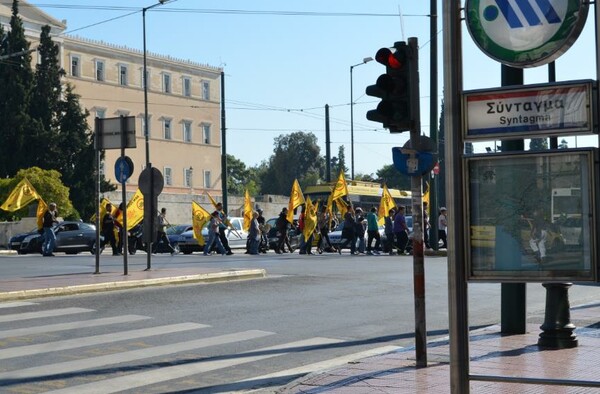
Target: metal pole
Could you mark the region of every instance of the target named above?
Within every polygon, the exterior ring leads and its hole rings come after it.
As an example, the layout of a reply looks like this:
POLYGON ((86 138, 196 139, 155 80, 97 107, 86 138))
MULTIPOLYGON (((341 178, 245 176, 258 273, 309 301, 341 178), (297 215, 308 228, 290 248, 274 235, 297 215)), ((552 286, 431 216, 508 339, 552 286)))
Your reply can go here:
MULTIPOLYGON (((123 226, 120 233, 122 248, 123 246, 123 255, 124 275, 128 275, 128 248, 127 225, 127 209, 126 186, 126 180, 120 179, 122 190, 122 208, 121 212, 122 218, 122 224, 123 226)), ((121 142, 121 160, 125 159, 125 148, 127 144, 127 122, 125 117, 121 115, 120 120, 121 142)), ((121 176, 122 178, 122 171, 121 176)))
POLYGON ((149 131, 148 100, 148 91, 147 68, 147 60, 146 37, 146 21, 145 16, 148 8, 142 8, 143 28, 143 71, 144 93, 144 126, 145 148, 146 162, 145 168, 149 168, 150 162, 149 135, 149 131))
POLYGON ((95 274, 100 274, 100 253, 101 249, 100 230, 100 203, 101 181, 101 176, 100 172, 101 164, 101 160, 100 137, 102 125, 101 121, 97 116, 95 119, 95 138, 96 160, 96 174, 97 178, 96 187, 96 218, 95 222, 96 228, 96 242, 95 265, 95 274))
POLYGON ((226 131, 226 123, 225 100, 225 75, 223 70, 221 73, 221 125, 222 147, 221 165, 222 169, 221 177, 222 191, 223 199, 222 197, 223 210, 227 216, 228 210, 228 206, 227 199, 228 201, 227 183, 227 164, 226 131))
POLYGON ((353 98, 353 69, 355 65, 350 66, 350 116, 351 138, 351 179, 354 180, 354 137, 353 116, 353 103, 354 105, 353 98))
POLYGON ((329 110, 329 106, 327 103, 325 106, 325 129, 326 137, 325 135, 326 143, 326 181, 331 183, 331 150, 330 143, 331 145, 330 134, 330 127, 329 110))
MULTIPOLYGON (((438 151, 439 150, 438 129, 438 72, 438 64, 437 13, 437 0, 431 0, 430 5, 430 137, 433 141, 438 151)), ((429 189, 429 206, 430 214, 429 214, 431 230, 429 236, 429 244, 434 250, 438 250, 438 217, 437 212, 439 207, 437 190, 438 176, 436 175, 431 178, 429 189)))
POLYGON ((466 274, 466 263, 463 247, 465 225, 462 214, 463 210, 464 193, 461 180, 463 171, 461 157, 464 147, 461 131, 461 95, 463 88, 461 14, 461 0, 443 0, 444 33, 443 37, 444 97, 445 109, 444 126, 446 138, 446 193, 452 218, 449 222, 448 273, 448 280, 450 351, 450 388, 452 394, 469 394, 469 346, 468 301, 466 274))

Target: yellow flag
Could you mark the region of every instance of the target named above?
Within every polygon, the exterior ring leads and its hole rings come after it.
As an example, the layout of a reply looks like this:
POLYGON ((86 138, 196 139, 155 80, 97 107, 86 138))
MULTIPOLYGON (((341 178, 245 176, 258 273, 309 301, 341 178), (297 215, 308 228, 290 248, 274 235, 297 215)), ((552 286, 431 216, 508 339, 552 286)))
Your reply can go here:
POLYGON ((208 192, 206 193, 209 198, 210 201, 214 208, 217 209, 217 204, 218 204, 208 192))
POLYGON ((0 207, 0 209, 7 211, 13 212, 18 210, 26 206, 30 203, 40 198, 39 194, 36 191, 29 181, 24 177, 16 186, 10 194, 6 200, 0 207))
POLYGON ((201 246, 205 243, 204 239, 202 235, 202 230, 207 222, 210 220, 210 213, 207 211, 195 201, 192 201, 192 217, 193 233, 194 237, 198 242, 201 246))
POLYGON ((346 195, 348 195, 348 189, 346 181, 344 175, 343 171, 341 171, 337 181, 331 193, 331 199, 334 201, 346 195))
POLYGON ((245 193, 244 201, 243 214, 243 227, 244 231, 248 231, 250 228, 251 222, 253 218, 253 210, 250 196, 248 191, 246 188, 245 193))
POLYGON ((138 189, 127 205, 126 213, 127 215, 127 230, 131 230, 132 228, 136 226, 143 220, 144 214, 144 198, 142 193, 140 189, 138 189))
POLYGON ((340 199, 336 199, 335 202, 336 205, 343 221, 345 214, 348 210, 348 206, 344 200, 340 199))
POLYGON ((422 200, 422 202, 427 204, 428 210, 427 214, 428 213, 429 215, 430 197, 430 190, 429 183, 426 183, 426 190, 423 195, 422 200))
POLYGON ((306 243, 314 231, 317 225, 317 217, 318 203, 313 205, 310 197, 307 197, 305 210, 303 235, 306 243))
POLYGON ((303 194, 297 179, 295 179, 291 191, 288 206, 288 211, 287 218, 288 222, 293 223, 294 209, 303 204, 305 201, 303 194))
POLYGON ((37 226, 38 230, 42 229, 43 225, 43 218, 48 208, 47 204, 46 204, 42 198, 41 197, 38 201, 38 205, 36 213, 37 222, 37 226))
POLYGON ((389 210, 396 207, 395 202, 388 189, 384 183, 383 191, 378 211, 378 224, 383 225, 385 217, 389 214, 389 210))

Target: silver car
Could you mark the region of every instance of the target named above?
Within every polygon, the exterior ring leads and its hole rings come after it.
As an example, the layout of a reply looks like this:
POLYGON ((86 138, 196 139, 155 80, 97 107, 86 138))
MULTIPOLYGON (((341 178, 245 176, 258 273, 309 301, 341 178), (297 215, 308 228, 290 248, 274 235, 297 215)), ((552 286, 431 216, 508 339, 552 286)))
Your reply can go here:
MULTIPOLYGON (((243 230, 243 217, 231 217, 229 220, 231 225, 227 229, 225 233, 229 243, 229 246, 233 249, 239 249, 246 248, 246 241, 249 233, 243 230)), ((182 233, 179 237, 178 243, 180 252, 184 254, 190 254, 190 253, 203 251, 204 245, 200 245, 197 240, 193 236, 193 230, 190 230, 182 233)), ((206 241, 208 238, 208 228, 205 226, 202 231, 202 235, 206 241)))

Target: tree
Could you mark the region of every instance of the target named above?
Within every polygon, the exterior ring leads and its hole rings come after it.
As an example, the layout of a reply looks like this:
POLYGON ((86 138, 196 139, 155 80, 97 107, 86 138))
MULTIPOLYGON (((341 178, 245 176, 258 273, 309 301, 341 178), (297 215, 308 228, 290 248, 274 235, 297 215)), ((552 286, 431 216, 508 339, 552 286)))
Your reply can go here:
MULTIPOLYGON (((43 198, 46 203, 55 202, 58 206, 60 216, 66 219, 76 219, 78 216, 69 198, 69 188, 65 186, 61 180, 61 174, 55 170, 44 170, 38 167, 32 167, 27 169, 19 170, 14 178, 0 182, 0 201, 4 202, 10 193, 14 188, 23 178, 27 178, 40 196, 43 198)), ((30 212, 34 213, 37 206, 35 203, 16 212, 7 212, 0 210, 0 220, 11 220, 20 219, 21 217, 30 216, 30 212)))
POLYGON ((10 24, 10 30, 2 38, 2 50, 1 55, 9 56, 0 69, 0 84, 3 93, 0 97, 0 136, 2 143, 0 147, 0 177, 13 177, 20 168, 24 168, 28 156, 24 154, 27 147, 24 143, 29 142, 28 136, 32 134, 31 128, 32 124, 29 112, 30 95, 32 88, 33 74, 31 68, 31 56, 29 52, 29 42, 26 40, 22 21, 18 14, 18 0, 13 0, 10 24))
POLYGON ((548 149, 548 140, 545 138, 532 138, 530 141, 530 146, 529 146, 531 151, 537 151, 544 150, 548 149))
POLYGON ((305 186, 309 179, 315 179, 315 175, 321 178, 324 168, 324 161, 320 153, 320 149, 317 143, 317 137, 312 133, 296 132, 289 135, 281 135, 275 139, 274 146, 275 144, 274 153, 269 160, 268 168, 261 180, 261 188, 263 193, 270 194, 288 194, 291 188, 294 179, 298 179, 301 186, 305 186))
POLYGON ((345 160, 345 149, 344 145, 340 145, 338 152, 338 157, 332 157, 330 165, 332 173, 331 179, 337 179, 340 172, 344 172, 345 175, 348 171, 345 160))
POLYGON ((256 195, 258 192, 258 186, 256 181, 253 177, 253 172, 249 170, 243 162, 232 155, 227 154, 227 190, 229 194, 240 196, 243 196, 246 189, 248 189, 250 195, 256 195))
POLYGON ((411 190, 411 181, 410 177, 401 173, 392 165, 385 165, 384 167, 377 171, 377 176, 381 183, 385 183, 389 188, 393 188, 403 190, 411 190))

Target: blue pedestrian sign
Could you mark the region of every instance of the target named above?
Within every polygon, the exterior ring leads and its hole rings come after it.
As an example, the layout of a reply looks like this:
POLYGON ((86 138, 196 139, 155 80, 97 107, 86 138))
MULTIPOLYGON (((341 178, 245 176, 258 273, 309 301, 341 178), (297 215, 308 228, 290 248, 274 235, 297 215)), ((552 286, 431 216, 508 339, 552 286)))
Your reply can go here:
POLYGON ((468 29, 473 39, 482 51, 492 58, 504 64, 516 67, 532 67, 541 65, 551 62, 568 50, 578 37, 584 26, 588 12, 589 4, 588 0, 466 0, 466 19, 468 29))
POLYGON ((125 183, 133 173, 134 166, 132 160, 127 156, 122 156, 117 159, 115 163, 115 177, 119 183, 125 183))
POLYGON ((434 168, 435 164, 435 158, 433 152, 419 152, 408 148, 392 147, 392 152, 394 167, 403 174, 410 176, 420 176, 426 174, 434 168))

